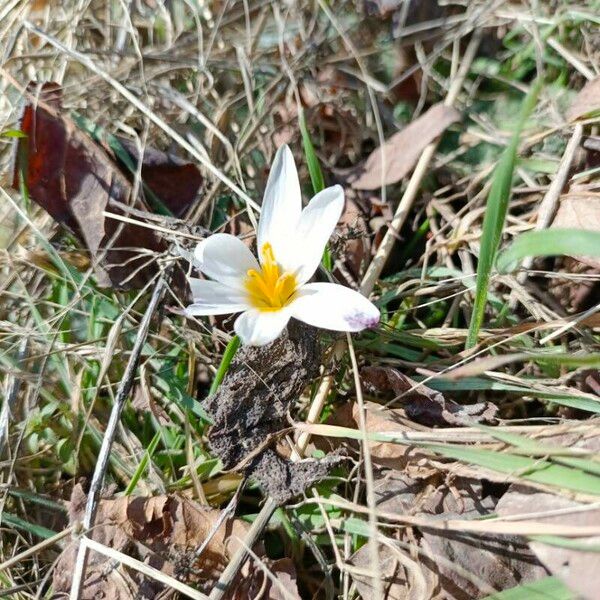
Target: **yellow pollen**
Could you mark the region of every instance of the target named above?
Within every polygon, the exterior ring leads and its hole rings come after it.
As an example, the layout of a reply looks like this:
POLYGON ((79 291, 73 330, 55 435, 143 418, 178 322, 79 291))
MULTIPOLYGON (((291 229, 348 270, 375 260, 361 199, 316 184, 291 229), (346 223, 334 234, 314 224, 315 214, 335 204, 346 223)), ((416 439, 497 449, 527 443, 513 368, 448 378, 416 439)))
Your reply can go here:
POLYGON ((290 273, 281 273, 279 266, 276 262, 271 244, 267 243, 261 248, 262 264, 260 271, 253 269, 248 270, 244 284, 249 295, 251 304, 256 308, 263 311, 276 311, 290 303, 297 289, 297 283, 295 275, 290 273))

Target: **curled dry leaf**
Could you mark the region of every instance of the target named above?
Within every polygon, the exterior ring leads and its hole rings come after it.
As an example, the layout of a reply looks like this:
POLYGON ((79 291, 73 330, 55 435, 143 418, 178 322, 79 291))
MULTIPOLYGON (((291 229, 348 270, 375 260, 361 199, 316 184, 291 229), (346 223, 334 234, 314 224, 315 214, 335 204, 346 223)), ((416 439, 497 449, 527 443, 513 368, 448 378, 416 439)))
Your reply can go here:
MULTIPOLYGON (((248 525, 236 519, 226 521, 219 526, 201 555, 197 556, 196 551, 213 531, 222 512, 198 504, 184 497, 172 495, 163 495, 152 497, 120 497, 101 500, 92 537, 101 544, 132 556, 173 577, 207 594, 244 538, 248 525)), ((90 553, 81 600, 108 598, 112 600, 129 600, 133 598, 155 598, 165 591, 163 584, 113 562, 94 552, 90 553)), ((228 596, 228 600, 238 600, 255 596, 264 584, 267 591, 266 598, 277 599, 276 586, 266 579, 260 567, 251 564, 239 577, 228 596)), ((53 588, 56 595, 69 592, 77 547, 75 541, 65 548, 53 573, 53 588)), ((294 597, 299 597, 295 588, 295 572, 291 560, 271 561, 263 557, 260 549, 255 549, 273 574, 281 573, 282 582, 294 597)), ((78 484, 74 489, 69 506, 69 517, 72 524, 82 519, 87 497, 78 484)))
POLYGON ((413 421, 428 426, 455 426, 494 422, 498 408, 492 402, 485 402, 469 405, 461 405, 444 397, 443 394, 413 380, 392 367, 366 367, 361 372, 362 379, 377 392, 393 392, 402 404, 406 416, 413 421))
POLYGON ((382 184, 387 185, 398 182, 408 174, 416 164, 425 147, 443 133, 446 128, 460 119, 460 114, 456 109, 440 104, 436 104, 425 113, 388 139, 383 146, 379 147, 369 156, 365 162, 351 170, 348 176, 348 181, 354 189, 365 190, 374 190, 380 188, 382 184))
MULTIPOLYGON (((203 182, 203 178, 197 166, 171 153, 164 152, 155 148, 146 146, 143 151, 141 170, 141 178, 144 184, 170 211, 176 217, 183 217, 187 209, 195 199, 203 182)), ((135 163, 139 165, 140 155, 138 147, 130 140, 118 136, 118 141, 135 163)), ((116 160, 125 168, 118 156, 114 156, 116 160)))
MULTIPOLYGON (((27 103, 19 126, 26 136, 17 140, 13 187, 19 190, 21 173, 31 198, 51 215, 56 221, 69 229, 85 243, 91 255, 100 285, 122 288, 141 287, 157 272, 153 254, 167 250, 167 244, 151 229, 105 217, 104 210, 124 214, 119 205, 134 206, 139 209, 148 210, 141 200, 131 198, 132 184, 108 154, 77 127, 73 121, 62 114, 61 101, 62 92, 59 84, 47 82, 38 90, 36 102, 27 103)), ((166 206, 172 204, 173 212, 180 214, 187 203, 194 199, 201 181, 200 173, 194 165, 187 164, 154 150, 146 150, 143 158, 142 175, 148 186, 166 206)), ((36 88, 30 84, 30 96, 36 88)), ((132 149, 134 160, 137 153, 132 149)))
MULTIPOLYGON (((529 546, 543 564, 556 576, 563 580, 569 587, 586 600, 597 600, 600 587, 600 555, 597 551, 600 538, 587 538, 583 540, 571 540, 579 543, 579 549, 546 544, 541 541, 530 541, 529 546), (590 551, 582 550, 589 544, 590 551)), ((553 524, 587 526, 596 526, 600 521, 600 509, 587 507, 570 499, 543 492, 534 492, 514 484, 500 500, 496 508, 497 513, 501 516, 512 516, 536 512, 536 520, 553 524), (557 514, 544 517, 543 513, 550 513, 554 511, 561 511, 557 514)))
POLYGON ((571 121, 588 116, 600 110, 600 77, 587 82, 579 92, 568 110, 566 115, 568 120, 571 121))

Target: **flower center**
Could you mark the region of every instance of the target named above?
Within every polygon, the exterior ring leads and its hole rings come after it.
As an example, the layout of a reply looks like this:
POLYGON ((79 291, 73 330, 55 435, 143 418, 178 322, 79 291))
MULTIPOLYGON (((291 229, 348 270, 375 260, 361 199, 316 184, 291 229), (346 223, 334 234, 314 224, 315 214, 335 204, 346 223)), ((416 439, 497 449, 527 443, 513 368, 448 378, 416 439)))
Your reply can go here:
POLYGON ((244 285, 249 295, 252 306, 263 311, 273 311, 278 310, 289 304, 297 289, 297 281, 295 275, 291 273, 282 273, 275 259, 271 244, 267 243, 261 248, 262 264, 260 271, 253 269, 248 270, 244 285))

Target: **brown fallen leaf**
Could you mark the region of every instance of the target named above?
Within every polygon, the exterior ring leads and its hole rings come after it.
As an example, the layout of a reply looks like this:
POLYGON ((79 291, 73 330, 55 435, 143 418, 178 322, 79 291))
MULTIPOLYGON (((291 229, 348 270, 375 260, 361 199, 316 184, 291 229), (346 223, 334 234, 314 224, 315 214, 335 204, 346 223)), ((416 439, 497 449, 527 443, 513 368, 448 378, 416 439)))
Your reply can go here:
MULTIPOLYGON (((546 575, 546 571, 538 562, 525 543, 515 536, 486 535, 473 535, 459 532, 451 533, 423 530, 421 546, 427 555, 426 564, 438 574, 445 599, 468 600, 488 595, 493 590, 505 590, 526 582, 538 579, 546 575), (447 559, 442 562, 439 557, 447 559)), ((424 503, 422 513, 467 518, 477 518, 494 512, 499 496, 503 491, 503 486, 494 486, 478 479, 458 477, 450 480, 447 485, 441 485, 424 503)))
MULTIPOLYGON (((428 466, 428 454, 418 449, 405 445, 386 442, 369 442, 370 452, 374 463, 380 466, 385 466, 396 469, 406 469, 410 463, 412 469, 417 470, 422 469, 426 475, 432 473, 428 466)), ((402 410, 386 409, 373 402, 366 402, 366 430, 373 432, 391 432, 414 431, 414 427, 410 427, 402 410)), ((358 423, 358 406, 354 403, 353 410, 354 421, 358 423)))
MULTIPOLYGON (((95 541, 143 561, 162 572, 202 591, 208 593, 232 556, 240 546, 249 526, 238 519, 228 519, 219 526, 200 556, 195 553, 212 531, 221 514, 219 510, 200 505, 182 496, 162 495, 153 497, 123 497, 107 498, 100 501, 95 526, 91 535, 95 541)), ((162 583, 110 561, 98 553, 90 552, 81 599, 108 598, 115 600, 129 600, 133 598, 154 598, 166 590, 162 583)), ((268 598, 277 599, 276 586, 267 579, 259 566, 251 564, 241 573, 227 597, 230 600, 254 597, 264 585, 268 598)), ((77 547, 75 540, 63 551, 53 572, 53 588, 55 595, 69 592, 77 547)), ((291 561, 269 561, 259 547, 254 549, 273 573, 282 572, 282 582, 291 593, 295 594, 295 571, 291 561)), ((82 519, 87 496, 78 484, 74 489, 69 506, 69 520, 72 525, 82 519)))
MULTIPOLYGON (((13 187, 18 190, 22 173, 30 197, 43 208, 59 223, 66 227, 82 240, 90 252, 100 285, 120 288, 141 287, 156 273, 155 253, 166 251, 167 245, 152 229, 104 217, 104 210, 123 215, 119 206, 125 205, 148 211, 147 207, 141 200, 131 201, 132 184, 103 148, 81 131, 72 120, 62 114, 61 100, 62 90, 57 83, 47 82, 37 89, 32 85, 28 87, 30 96, 37 99, 26 104, 20 126, 26 137, 17 139, 13 187)), ((179 199, 175 201, 182 189, 183 175, 190 178, 190 168, 197 170, 193 165, 171 163, 159 168, 157 153, 144 154, 149 162, 141 169, 158 194, 165 194, 164 203, 172 202, 181 211, 182 205, 179 199)), ((199 186, 199 172, 192 183, 185 182, 186 201, 192 197, 191 188, 199 186)))
MULTIPOLYGON (((588 194, 584 195, 576 194, 569 194, 562 197, 556 214, 552 223, 552 228, 560 228, 581 229, 591 231, 600 231, 600 195, 596 194, 588 194)), ((600 260, 584 257, 578 257, 578 260, 591 267, 600 269, 600 260)))
MULTIPOLYGON (((581 546, 589 545, 590 551, 547 544, 540 541, 530 541, 529 545, 538 558, 550 571, 584 599, 589 600, 597 600, 600 588, 600 554, 592 548, 598 548, 600 538, 587 538, 583 540, 578 540, 581 546)), ((497 504, 496 511, 499 516, 511 516, 536 512, 536 520, 552 524, 575 525, 583 526, 590 525, 596 526, 600 521, 600 508, 588 510, 585 505, 564 497, 542 492, 534 492, 513 484, 497 504), (561 514, 545 517, 541 513, 561 510, 561 514)))
POLYGON ((361 370, 362 379, 377 392, 393 392, 402 404, 404 412, 408 418, 418 423, 429 426, 452 426, 494 422, 498 408, 492 402, 485 402, 469 405, 461 405, 443 396, 443 394, 413 380, 392 367, 367 367, 361 370))
MULTIPOLYGON (((422 568, 419 559, 415 560, 399 547, 391 548, 386 545, 379 548, 379 568, 383 583, 383 600, 422 600, 436 597, 437 579, 430 570, 422 568)), ((375 593, 371 576, 356 573, 352 573, 352 579, 361 598, 365 600, 373 598, 375 593)), ((373 571, 371 556, 367 544, 353 554, 350 560, 351 564, 364 570, 373 571)))
MULTIPOLYGON (((171 212, 176 217, 183 217, 187 209, 193 202, 203 182, 203 178, 197 166, 171 153, 167 153, 151 147, 145 147, 142 159, 141 177, 143 182, 171 212)), ((139 163, 139 151, 137 147, 132 141, 122 137, 117 137, 120 143, 136 164, 139 163)), ((115 160, 121 164, 125 171, 126 166, 121 163, 116 155, 115 160)))
POLYGON ((592 113, 600 110, 600 77, 587 82, 577 95, 566 113, 567 119, 571 121, 588 116, 592 113))
MULTIPOLYGON (((566 279, 556 278, 549 283, 549 290, 569 312, 578 312, 591 306, 597 294, 598 284, 595 277, 600 271, 600 260, 590 257, 579 256, 575 257, 566 256, 556 259, 556 272, 585 275, 583 277, 566 279)), ((600 195, 589 193, 585 194, 571 193, 562 196, 558 209, 551 226, 553 228, 564 228, 600 231, 600 195)))
POLYGON ((348 181, 354 189, 365 190, 374 190, 380 188, 382 184, 387 185, 398 182, 412 170, 426 146, 442 134, 448 126, 460 120, 460 114, 456 109, 440 104, 436 104, 400 131, 391 136, 384 144, 371 153, 365 162, 351 170, 348 176, 348 181), (385 170, 382 178, 382 170, 385 155, 385 170))
MULTIPOLYGON (((411 535, 404 539, 414 545, 413 551, 402 556, 400 550, 392 552, 387 545, 380 549, 380 564, 387 583, 385 600, 400 599, 443 598, 449 600, 470 600, 483 597, 496 590, 504 590, 528 581, 533 581, 546 575, 546 571, 538 562, 526 544, 513 537, 494 535, 475 535, 420 529, 418 541, 411 535)), ((469 518, 476 518, 493 513, 504 486, 493 486, 478 479, 455 477, 447 481, 438 474, 426 480, 416 481, 398 471, 388 471, 375 482, 377 508, 384 512, 403 514, 469 518)), ((368 569, 370 565, 369 550, 365 545, 352 556, 351 563, 368 569)), ((369 598, 372 591, 369 577, 353 576, 357 588, 364 598, 369 598)))

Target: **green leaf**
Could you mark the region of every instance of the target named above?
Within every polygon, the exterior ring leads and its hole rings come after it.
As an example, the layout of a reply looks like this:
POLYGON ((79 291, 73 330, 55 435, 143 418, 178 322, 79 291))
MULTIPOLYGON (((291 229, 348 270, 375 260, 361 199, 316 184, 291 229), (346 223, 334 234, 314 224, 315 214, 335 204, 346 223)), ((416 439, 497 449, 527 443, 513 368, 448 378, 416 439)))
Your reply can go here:
POLYGON ((144 455, 132 477, 125 491, 125 496, 131 495, 135 489, 140 479, 146 470, 149 462, 151 460, 161 438, 160 430, 154 436, 149 445, 144 455))
POLYGON ((307 163, 314 193, 316 194, 325 188, 324 178, 320 166, 310 135, 306 126, 303 110, 300 108, 299 115, 299 125, 301 132, 304 152, 307 163))
POLYGON ((549 576, 537 581, 520 585, 516 587, 493 594, 482 600, 576 600, 576 595, 556 577, 549 576))
POLYGON ((504 152, 494 172, 485 212, 483 224, 477 273, 475 300, 467 339, 466 348, 470 348, 476 345, 479 331, 482 325, 487 301, 490 276, 500 242, 511 193, 512 182, 520 136, 525 123, 535 104, 541 85, 540 79, 533 86, 523 102, 521 113, 511 140, 504 152))
POLYGON ((3 511, 1 516, 0 523, 5 526, 12 526, 13 528, 25 531, 42 538, 47 539, 54 537, 56 532, 42 526, 26 521, 15 515, 10 514, 5 511, 3 511))
POLYGON ((23 131, 14 129, 10 129, 12 130, 7 130, 0 133, 0 136, 4 137, 13 138, 25 138, 28 136, 23 131))
POLYGON ((209 396, 215 393, 224 378, 237 351, 240 345, 240 338, 237 336, 233 336, 226 347, 223 357, 214 378, 209 391, 209 396))
MULTIPOLYGON (((301 132, 304 152, 312 184, 314 195, 325 189, 325 184, 324 179, 318 158, 316 154, 312 140, 307 128, 302 107, 299 106, 299 125, 301 132)), ((331 271, 333 267, 332 259, 330 250, 327 245, 323 253, 322 264, 327 271, 331 271)))
POLYGON ((519 261, 526 257, 541 257, 562 255, 600 257, 600 232, 574 229, 562 229, 558 228, 524 233, 516 237, 508 248, 498 256, 497 265, 498 272, 506 273, 515 269, 519 261))

